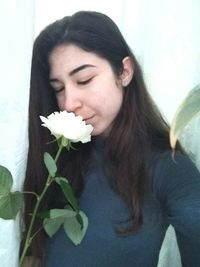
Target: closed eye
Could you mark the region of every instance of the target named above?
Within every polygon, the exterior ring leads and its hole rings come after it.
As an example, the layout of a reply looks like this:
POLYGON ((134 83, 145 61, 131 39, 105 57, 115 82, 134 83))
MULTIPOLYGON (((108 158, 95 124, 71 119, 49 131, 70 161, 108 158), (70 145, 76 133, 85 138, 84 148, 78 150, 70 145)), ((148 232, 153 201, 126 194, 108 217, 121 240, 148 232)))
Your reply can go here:
POLYGON ((53 89, 55 93, 55 94, 59 93, 64 90, 64 87, 60 87, 62 88, 53 88, 53 89))
POLYGON ((78 81, 77 84, 81 85, 85 85, 89 83, 93 78, 94 77, 90 78, 86 80, 82 81, 78 81))

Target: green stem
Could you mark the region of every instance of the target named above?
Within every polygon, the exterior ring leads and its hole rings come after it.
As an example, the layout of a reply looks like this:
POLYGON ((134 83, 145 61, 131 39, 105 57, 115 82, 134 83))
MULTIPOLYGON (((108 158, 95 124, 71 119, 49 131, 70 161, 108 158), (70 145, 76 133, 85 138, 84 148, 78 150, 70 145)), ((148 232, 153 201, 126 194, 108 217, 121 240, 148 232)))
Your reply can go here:
MULTIPOLYGON (((49 174, 47 178, 47 180, 44 188, 42 192, 37 198, 36 205, 35 205, 31 220, 27 233, 24 246, 20 259, 19 267, 22 267, 23 262, 26 255, 28 249, 31 243, 33 238, 36 235, 31 236, 32 234, 33 227, 38 210, 41 202, 50 185, 53 181, 53 177, 49 174)), ((54 160, 55 160, 56 163, 60 155, 63 148, 64 147, 60 144, 56 155, 54 160)))

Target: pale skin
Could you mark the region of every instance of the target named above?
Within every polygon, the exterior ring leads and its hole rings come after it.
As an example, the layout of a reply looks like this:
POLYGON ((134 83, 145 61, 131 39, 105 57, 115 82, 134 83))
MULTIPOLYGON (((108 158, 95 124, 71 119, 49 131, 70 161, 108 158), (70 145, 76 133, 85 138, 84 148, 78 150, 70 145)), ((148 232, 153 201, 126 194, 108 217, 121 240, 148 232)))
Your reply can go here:
POLYGON ((50 71, 49 81, 56 94, 57 102, 60 110, 65 110, 68 112, 73 112, 77 115, 81 115, 87 124, 91 124, 94 128, 92 135, 94 136, 98 135, 107 136, 112 126, 112 124, 119 111, 122 104, 124 90, 126 90, 124 87, 128 85, 133 76, 133 67, 129 57, 125 57, 122 62, 123 64, 123 73, 118 77, 116 77, 108 61, 91 52, 87 52, 75 45, 63 45, 55 48, 49 57, 50 71))

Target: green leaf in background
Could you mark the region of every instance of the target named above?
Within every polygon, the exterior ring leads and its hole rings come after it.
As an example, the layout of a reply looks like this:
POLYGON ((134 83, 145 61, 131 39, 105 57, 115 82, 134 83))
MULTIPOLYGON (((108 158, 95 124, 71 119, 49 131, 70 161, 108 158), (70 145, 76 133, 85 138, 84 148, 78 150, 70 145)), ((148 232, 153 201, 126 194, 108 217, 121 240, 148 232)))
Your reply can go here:
POLYGON ((10 192, 8 193, 0 196, 0 217, 6 220, 12 219, 16 219, 15 218, 17 214, 21 208, 22 207, 23 199, 22 193, 18 192, 10 192))
POLYGON ((51 155, 49 153, 45 152, 44 155, 44 161, 45 165, 48 170, 49 174, 53 177, 55 177, 56 171, 57 171, 57 167, 55 162, 51 155))
POLYGON ((5 167, 4 166, 0 166, 0 196, 5 194, 9 192, 11 189, 13 183, 13 179, 11 174, 9 170, 5 167))
POLYGON ((199 84, 192 90, 191 91, 179 107, 173 119, 170 131, 170 142, 172 149, 175 149, 176 143, 179 136, 181 132, 189 122, 199 114, 200 114, 200 84, 199 84))
POLYGON ((67 179, 63 177, 56 177, 55 180, 60 186, 67 200, 68 200, 70 204, 77 213, 79 211, 79 207, 77 198, 75 196, 72 188, 67 179))
POLYGON ((88 227, 88 219, 86 215, 81 211, 80 210, 80 214, 82 218, 83 223, 83 227, 82 228, 79 222, 78 222, 76 217, 67 218, 64 223, 64 228, 65 232, 67 235, 75 245, 79 245, 84 237, 88 227))

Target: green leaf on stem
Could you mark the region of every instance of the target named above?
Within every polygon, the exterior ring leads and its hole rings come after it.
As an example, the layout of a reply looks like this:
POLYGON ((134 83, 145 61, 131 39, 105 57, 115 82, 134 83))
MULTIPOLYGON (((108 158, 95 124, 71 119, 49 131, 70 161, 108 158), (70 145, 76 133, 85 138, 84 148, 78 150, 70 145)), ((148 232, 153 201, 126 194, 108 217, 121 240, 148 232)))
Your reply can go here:
POLYGON ((43 226, 47 234, 51 237, 58 231, 62 224, 63 224, 65 232, 72 242, 76 245, 80 244, 84 237, 88 227, 88 218, 81 210, 78 214, 69 207, 69 209, 55 209, 49 210, 46 214, 49 218, 45 218, 43 222, 43 226), (80 217, 81 219, 81 224, 80 221, 80 217))
POLYGON ((9 170, 5 167, 4 166, 0 166, 0 196, 5 194, 9 192, 11 188, 13 183, 13 179, 11 174, 9 170))
POLYGON ((23 201, 22 193, 18 192, 10 192, 13 183, 13 179, 12 176, 10 172, 6 167, 2 166, 0 166, 0 218, 2 218, 6 220, 13 219, 14 219, 21 208, 22 206, 22 199, 23 201))
POLYGON ((44 162, 47 169, 49 173, 52 177, 56 177, 55 176, 57 170, 57 167, 55 161, 49 153, 45 152, 44 155, 44 162))
POLYGON ((73 190, 67 179, 63 177, 56 177, 55 180, 60 186, 66 198, 72 207, 76 212, 79 212, 79 208, 78 201, 74 194, 73 190))
POLYGON ((43 216, 47 216, 46 217, 43 222, 43 226, 47 234, 51 237, 57 232, 61 225, 65 222, 66 218, 76 217, 76 212, 70 209, 53 209, 43 213, 43 216))
POLYGON ((53 219, 46 218, 45 220, 44 218, 43 225, 43 226, 45 230, 49 237, 52 237, 59 229, 62 224, 63 224, 64 220, 63 218, 59 218, 53 219))
POLYGON ((45 216, 45 218, 55 219, 58 218, 62 218, 60 217, 65 218, 72 217, 76 215, 76 212, 70 209, 52 209, 48 211, 43 213, 43 216, 45 216))
POLYGON ((13 219, 15 219, 16 216, 20 209, 21 209, 23 201, 23 197, 22 193, 18 192, 10 192, 8 193, 0 196, 0 217, 6 220, 13 219))
POLYGON ((83 219, 80 213, 80 212, 76 214, 76 218, 81 227, 81 231, 83 229, 84 223, 83 219))
POLYGON ((75 217, 67 218, 64 223, 64 228, 65 232, 71 240, 75 245, 79 245, 84 237, 87 230, 88 224, 88 219, 86 215, 85 215, 81 210, 79 214, 81 215, 83 223, 83 227, 82 228, 80 224, 77 220, 76 215, 75 217))

